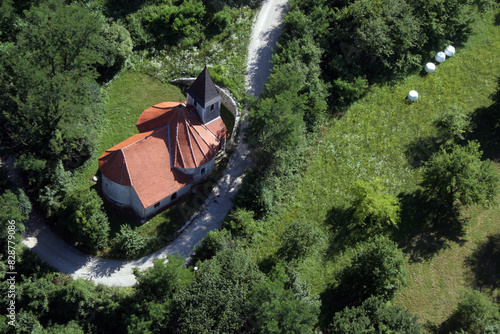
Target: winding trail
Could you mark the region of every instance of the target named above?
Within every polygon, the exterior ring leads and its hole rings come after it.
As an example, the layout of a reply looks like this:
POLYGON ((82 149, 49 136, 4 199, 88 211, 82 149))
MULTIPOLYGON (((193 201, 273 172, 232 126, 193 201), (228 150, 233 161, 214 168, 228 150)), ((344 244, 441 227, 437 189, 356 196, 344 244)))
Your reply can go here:
MULTIPOLYGON (((68 273, 74 278, 85 278, 109 286, 133 286, 136 282, 133 272, 133 268, 145 269, 153 266, 153 259, 164 258, 169 254, 179 254, 189 259, 195 246, 204 238, 209 231, 217 229, 220 223, 230 211, 233 205, 231 200, 239 189, 244 175, 245 168, 252 165, 251 153, 241 138, 244 131, 240 131, 238 144, 223 175, 206 201, 202 211, 184 231, 180 236, 167 246, 154 253, 136 260, 129 261, 105 259, 84 255, 66 243, 46 226, 41 216, 36 212, 32 213, 26 227, 26 231, 23 243, 31 249, 43 260, 61 272, 68 273)), ((246 88, 248 93, 256 97, 263 91, 265 82, 271 71, 270 61, 281 29, 282 18, 287 8, 287 0, 265 0, 253 24, 251 39, 249 46, 246 79, 246 88)), ((246 127, 245 112, 240 125, 242 130, 246 127)))

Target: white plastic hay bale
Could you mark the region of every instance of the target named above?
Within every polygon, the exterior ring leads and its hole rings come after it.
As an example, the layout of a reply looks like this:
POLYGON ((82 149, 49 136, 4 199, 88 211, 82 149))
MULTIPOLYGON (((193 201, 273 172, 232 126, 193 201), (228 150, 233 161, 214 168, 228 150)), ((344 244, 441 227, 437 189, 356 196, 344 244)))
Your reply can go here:
POLYGON ((99 177, 95 175, 92 177, 93 182, 97 182, 99 179, 99 177))
POLYGON ((418 92, 414 90, 411 90, 408 95, 408 99, 412 102, 415 102, 418 98, 418 92))
POLYGON ((444 52, 446 56, 451 57, 455 54, 455 48, 453 46, 449 45, 450 46, 447 46, 444 52))
POLYGON ((430 73, 434 72, 436 67, 434 63, 430 62, 428 62, 425 67, 425 71, 426 73, 430 73))
POLYGON ((440 63, 444 62, 446 58, 446 54, 443 52, 438 52, 435 57, 435 60, 440 63))

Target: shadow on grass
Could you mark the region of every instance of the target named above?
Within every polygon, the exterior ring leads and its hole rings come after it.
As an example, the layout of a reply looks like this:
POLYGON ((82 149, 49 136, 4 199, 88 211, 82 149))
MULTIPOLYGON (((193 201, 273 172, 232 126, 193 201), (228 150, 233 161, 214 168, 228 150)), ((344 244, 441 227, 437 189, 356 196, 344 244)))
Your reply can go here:
MULTIPOLYGON (((471 116, 471 122, 473 125, 473 132, 468 136, 470 140, 476 140, 480 142, 482 151, 484 152, 483 158, 490 159, 496 161, 500 161, 500 149, 499 151, 500 143, 500 89, 493 98, 496 102, 490 106, 477 109, 471 116)), ((499 87, 500 85, 500 79, 499 81, 499 87)))
POLYGON ((406 157, 411 165, 416 168, 421 167, 433 154, 439 150, 440 146, 436 137, 428 137, 426 138, 419 138, 414 142, 410 144, 405 152, 406 157))
POLYGON ((479 246, 475 252, 466 260, 466 264, 470 267, 473 275, 473 285, 480 290, 486 289, 491 292, 500 287, 500 233, 489 237, 488 240, 479 246))
POLYGON ((335 313, 342 311, 345 307, 349 306, 349 301, 341 291, 341 285, 337 286, 332 286, 327 289, 322 293, 320 294, 321 304, 319 319, 319 325, 322 329, 326 329, 332 321, 335 313))
POLYGON ((466 241, 463 238, 465 234, 464 225, 466 220, 460 217, 459 208, 456 206, 450 207, 431 197, 422 190, 419 190, 413 193, 400 195, 401 207, 401 222, 399 228, 394 234, 395 239, 398 240, 399 246, 405 253, 409 254, 411 262, 417 262, 431 258, 444 248, 448 248, 450 242, 462 243, 466 241))
MULTIPOLYGON (((326 219, 326 224, 332 226, 333 236, 330 242, 330 246, 327 253, 330 257, 336 256, 338 253, 342 252, 346 249, 353 246, 359 242, 366 241, 376 231, 370 230, 369 226, 363 226, 355 222, 353 218, 354 210, 353 208, 338 208, 334 207, 329 212, 326 219)), ((380 231, 376 232, 380 234, 380 231)))

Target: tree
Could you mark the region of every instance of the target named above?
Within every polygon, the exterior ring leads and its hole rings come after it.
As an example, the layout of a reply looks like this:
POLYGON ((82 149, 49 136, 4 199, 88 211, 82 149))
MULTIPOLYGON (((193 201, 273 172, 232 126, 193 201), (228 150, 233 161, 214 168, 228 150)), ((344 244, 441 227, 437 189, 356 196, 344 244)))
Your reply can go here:
POLYGON ((482 334, 486 332, 487 328, 491 328, 500 325, 500 313, 497 305, 480 292, 476 290, 467 290, 461 299, 457 307, 449 318, 441 327, 441 332, 446 333, 459 332, 471 334, 482 334))
POLYGON ((334 77, 357 77, 363 75, 373 78, 382 75, 391 77, 395 74, 404 74, 420 65, 421 57, 418 53, 422 37, 421 24, 413 14, 413 8, 404 0, 377 1, 363 0, 350 1, 348 5, 336 11, 331 25, 330 42, 329 50, 331 54, 330 69, 335 73, 334 77))
POLYGON ((117 255, 125 256, 127 258, 131 259, 138 256, 144 250, 147 245, 147 238, 143 237, 138 233, 137 229, 133 229, 130 225, 126 224, 122 224, 120 228, 120 232, 114 237, 113 242, 116 245, 118 254, 117 255))
POLYGON ((30 8, 26 13, 26 21, 17 37, 16 43, 10 43, 0 49, 0 74, 3 84, 0 104, 4 108, 1 116, 3 132, 5 131, 9 147, 16 147, 16 153, 30 153, 41 159, 52 161, 89 157, 96 143, 95 122, 91 121, 97 112, 96 102, 101 97, 94 81, 97 77, 96 66, 104 62, 101 45, 105 44, 103 36, 103 23, 90 10, 78 3, 65 4, 63 0, 49 0, 30 8))
POLYGON ((470 116, 462 109, 458 107, 453 107, 448 110, 444 112, 441 118, 436 121, 435 124, 438 130, 438 138, 441 143, 445 145, 450 145, 454 143, 458 143, 465 139, 465 135, 469 132, 471 128, 470 122, 470 116))
POLYGON ((255 233, 256 233, 261 229, 258 225, 254 218, 254 211, 238 208, 231 211, 227 219, 223 223, 222 227, 228 229, 236 236, 251 239, 255 233))
POLYGON ((103 202, 100 196, 94 190, 89 190, 76 193, 72 193, 65 202, 66 208, 62 212, 60 221, 64 223, 63 228, 72 233, 72 237, 75 241, 75 245, 94 253, 106 246, 108 242, 110 228, 108 218, 106 214, 103 210, 103 202))
POLYGON ((0 237, 2 241, 1 243, 2 247, 0 247, 1 254, 7 254, 8 245, 12 246, 16 245, 20 241, 20 237, 24 231, 24 222, 26 221, 31 210, 31 204, 29 200, 22 190, 19 189, 17 195, 10 190, 6 190, 0 197, 0 237), (11 235, 14 239, 8 239, 11 235), (7 241, 13 241, 11 243, 7 241))
POLYGON ((252 328, 252 333, 270 334, 273 333, 312 333, 315 325, 318 321, 319 308, 320 304, 318 297, 311 297, 309 293, 305 296, 298 293, 287 286, 294 285, 286 274, 284 265, 281 264, 276 266, 270 274, 270 278, 263 281, 255 285, 252 290, 250 296, 250 301, 253 315, 252 328))
POLYGON ((463 41, 465 37, 469 32, 469 26, 472 21, 471 13, 473 9, 473 1, 469 0, 455 0, 451 1, 431 0, 417 0, 409 2, 414 12, 416 17, 422 25, 423 34, 422 35, 422 45, 426 45, 427 49, 431 50, 442 49, 450 41, 458 42, 463 41))
POLYGON ((174 324, 177 333, 225 333, 238 331, 248 319, 249 313, 248 297, 252 286, 263 279, 263 275, 249 257, 241 251, 236 251, 229 249, 220 252, 213 258, 200 263, 193 282, 186 288, 175 294, 174 299, 176 324, 174 324))
POLYGON ((135 270, 134 275, 136 276, 137 282, 135 286, 136 295, 142 299, 160 301, 164 301, 172 298, 174 292, 180 290, 189 285, 193 278, 193 272, 183 265, 185 259, 178 255, 169 255, 166 260, 158 259, 154 260, 152 269, 151 267, 141 272, 135 270))
POLYGON ((152 268, 149 268, 143 271, 134 271, 137 281, 135 288, 135 301, 131 308, 127 323, 127 333, 155 333, 168 328, 172 311, 173 303, 173 294, 187 287, 191 282, 194 276, 193 271, 184 266, 184 258, 175 254, 174 256, 168 256, 167 260, 156 259, 152 268))
POLYGON ((418 322, 418 319, 400 307, 396 306, 377 297, 370 297, 359 306, 351 307, 346 308, 340 312, 336 313, 329 328, 332 334, 386 333, 424 334, 424 332, 418 322))
POLYGON ((197 260, 205 260, 209 259, 213 257, 220 251, 227 249, 233 248, 233 242, 232 238, 231 233, 228 229, 224 228, 222 229, 216 230, 208 232, 206 237, 203 239, 202 243, 195 246, 195 256, 197 260))
POLYGON ((375 228, 382 229, 388 226, 397 226, 400 220, 399 214, 401 209, 400 204, 398 199, 392 195, 385 193, 385 190, 379 180, 377 179, 371 183, 358 180, 351 189, 354 197, 351 207, 353 214, 354 221, 358 224, 370 228, 375 228))
POLYGON ((450 207, 458 202, 464 205, 479 204, 488 205, 494 202, 498 191, 499 179, 494 166, 489 160, 483 161, 481 159, 482 153, 479 149, 479 143, 475 142, 470 142, 465 146, 452 145, 450 149, 442 149, 438 152, 432 155, 429 161, 425 164, 423 185, 431 195, 442 201, 450 207))
POLYGON ((399 289, 406 283, 406 271, 405 267, 406 261, 401 251, 397 246, 397 244, 386 237, 380 235, 365 242, 358 244, 350 266, 346 267, 341 276, 341 282, 339 288, 346 297, 346 299, 357 305, 361 304, 367 298, 374 296, 386 301, 391 300, 399 289))
POLYGON ((283 245, 279 252, 283 258, 289 261, 296 259, 305 258, 314 254, 319 255, 325 254, 328 247, 328 242, 327 235, 322 230, 310 223, 302 222, 295 222, 283 233, 283 245))

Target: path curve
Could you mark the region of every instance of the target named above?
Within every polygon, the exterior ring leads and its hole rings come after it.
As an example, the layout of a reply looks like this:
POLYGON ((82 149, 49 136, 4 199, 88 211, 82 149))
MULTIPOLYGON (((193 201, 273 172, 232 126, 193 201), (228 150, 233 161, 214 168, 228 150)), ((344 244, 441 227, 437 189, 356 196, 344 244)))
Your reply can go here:
MULTIPOLYGON (((203 210, 185 230, 180 236, 167 246, 149 255, 136 260, 129 261, 106 259, 85 255, 66 243, 46 226, 41 216, 36 212, 32 213, 26 227, 26 231, 23 243, 31 249, 43 260, 61 272, 68 273, 74 278, 85 278, 109 286, 131 286, 136 283, 133 268, 145 269, 153 266, 153 259, 164 258, 169 254, 179 254, 189 259, 194 248, 206 235, 209 231, 217 229, 220 223, 230 211, 233 205, 231 200, 239 189, 244 175, 244 171, 252 162, 250 152, 241 139, 243 131, 240 132, 239 143, 234 152, 223 175, 207 200, 203 210)), ((252 34, 249 46, 246 79, 246 88, 248 93, 256 97, 263 91, 265 82, 270 73, 271 67, 270 61, 280 32, 282 19, 287 7, 287 0, 265 0, 253 23, 252 34)), ((242 131, 247 126, 244 116, 241 125, 242 131)))

